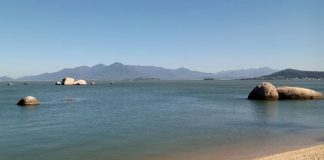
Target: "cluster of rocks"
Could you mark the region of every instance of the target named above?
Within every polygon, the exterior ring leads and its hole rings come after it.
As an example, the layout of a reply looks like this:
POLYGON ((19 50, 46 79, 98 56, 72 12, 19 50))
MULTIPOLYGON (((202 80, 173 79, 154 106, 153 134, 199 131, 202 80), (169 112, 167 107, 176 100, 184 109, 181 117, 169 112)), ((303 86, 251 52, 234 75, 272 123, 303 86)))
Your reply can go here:
MULTIPOLYGON (((81 79, 82 80, 75 80, 74 78, 66 77, 65 78, 61 80, 63 81, 59 81, 54 84, 59 85, 87 85, 87 82, 86 81, 81 79)), ((35 97, 31 96, 27 96, 23 98, 17 103, 17 105, 24 106, 30 106, 39 105, 40 103, 35 97)), ((89 83, 92 85, 93 85, 96 83, 94 82, 89 83)))
MULTIPOLYGON (((324 98, 323 94, 319 92, 310 89, 297 87, 287 87, 289 86, 275 88, 275 86, 268 82, 262 82, 262 83, 256 86, 250 93, 248 97, 248 99, 255 100, 271 100, 292 99, 300 99, 304 100, 311 99, 317 99, 324 98)), ((40 103, 35 97, 31 96, 28 96, 23 98, 16 104, 22 106, 26 106, 39 105, 40 103)), ((87 84, 85 80, 79 80, 75 81, 73 78, 65 77, 60 84, 65 85, 85 85, 87 84)))
POLYGON ((248 99, 255 100, 272 100, 291 99, 298 99, 302 100, 313 99, 317 99, 324 98, 322 93, 309 89, 306 88, 294 87, 287 86, 283 87, 278 87, 276 88, 275 86, 268 82, 262 82, 262 83, 256 86, 250 93, 248 97, 248 99))
POLYGON ((87 82, 86 81, 81 79, 82 80, 75 80, 74 78, 66 77, 60 82, 61 81, 56 82, 56 85, 87 85, 87 82))

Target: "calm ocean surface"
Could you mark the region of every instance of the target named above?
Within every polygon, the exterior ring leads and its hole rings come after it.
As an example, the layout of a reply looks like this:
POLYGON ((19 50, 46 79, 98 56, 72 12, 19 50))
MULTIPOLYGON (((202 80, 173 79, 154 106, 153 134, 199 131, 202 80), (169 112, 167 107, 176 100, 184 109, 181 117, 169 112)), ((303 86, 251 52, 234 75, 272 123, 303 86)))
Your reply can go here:
MULTIPOLYGON (((247 95, 260 81, 163 81, 159 82, 118 82, 112 85, 107 82, 98 82, 92 86, 55 86, 53 82, 29 82, 29 85, 23 85, 23 82, 17 82, 12 86, 7 86, 5 82, 0 82, 0 160, 33 160, 37 159, 48 160, 66 159, 73 160, 84 160, 88 159, 103 160, 132 160, 153 159, 164 155, 189 152, 211 148, 218 149, 243 147, 251 142, 273 143, 275 141, 283 145, 289 142, 293 145, 308 143, 319 143, 324 141, 324 100, 298 101, 278 101, 274 102, 258 101, 250 101, 246 99, 247 95), (28 95, 36 96, 41 102, 40 106, 27 108, 16 106, 19 99, 28 95), (297 138, 300 142, 293 140, 289 141, 289 137, 297 138), (285 136, 285 142, 281 138, 285 136)), ((272 81, 275 86, 285 85, 300 86, 324 92, 324 81, 272 81)))

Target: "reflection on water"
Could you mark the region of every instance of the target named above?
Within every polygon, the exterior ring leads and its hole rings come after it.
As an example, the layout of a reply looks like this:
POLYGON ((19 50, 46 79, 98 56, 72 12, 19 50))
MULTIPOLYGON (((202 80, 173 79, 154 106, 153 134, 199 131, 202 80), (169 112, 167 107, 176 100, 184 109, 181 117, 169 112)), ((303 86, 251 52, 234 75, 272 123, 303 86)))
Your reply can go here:
POLYGON ((304 132, 307 130, 312 130, 316 129, 321 128, 322 125, 318 125, 318 118, 316 118, 319 114, 323 112, 319 104, 319 101, 303 100, 299 100, 295 101, 291 100, 285 100, 283 101, 249 101, 253 110, 253 114, 255 118, 254 121, 250 122, 250 125, 255 125, 266 130, 273 132, 277 132, 281 130, 280 132, 295 133, 299 133, 304 132))
POLYGON ((69 103, 73 101, 73 100, 72 96, 64 96, 64 97, 63 101, 67 103, 69 103))
POLYGON ((254 101, 250 100, 251 105, 255 112, 254 112, 257 117, 257 119, 261 119, 265 121, 269 121, 276 117, 277 115, 277 113, 278 101, 264 101, 260 100, 254 101))

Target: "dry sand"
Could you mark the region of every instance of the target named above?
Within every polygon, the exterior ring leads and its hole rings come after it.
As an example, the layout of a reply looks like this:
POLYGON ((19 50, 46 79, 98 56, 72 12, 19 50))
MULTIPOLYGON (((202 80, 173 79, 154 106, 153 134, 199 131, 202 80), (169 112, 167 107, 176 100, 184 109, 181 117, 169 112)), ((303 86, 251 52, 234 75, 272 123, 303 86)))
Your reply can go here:
POLYGON ((256 160, 324 160, 324 145, 319 145, 317 146, 311 147, 297 150, 273 155, 261 158, 255 159, 256 160))

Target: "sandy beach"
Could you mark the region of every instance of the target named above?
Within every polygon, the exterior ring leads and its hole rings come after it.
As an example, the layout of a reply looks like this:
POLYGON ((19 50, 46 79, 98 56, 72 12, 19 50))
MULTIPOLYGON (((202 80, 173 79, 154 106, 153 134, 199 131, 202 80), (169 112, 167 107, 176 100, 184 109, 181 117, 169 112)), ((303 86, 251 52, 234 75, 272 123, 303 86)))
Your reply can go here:
POLYGON ((300 149, 298 150, 286 152, 269 156, 255 159, 256 160, 324 160, 324 145, 318 145, 312 147, 300 149))
POLYGON ((238 143, 234 145, 222 146, 207 148, 200 150, 199 149, 190 151, 179 152, 177 153, 158 156, 148 157, 147 160, 209 160, 324 160, 324 144, 320 141, 321 137, 320 131, 317 131, 318 134, 310 135, 306 137, 302 137, 294 135, 283 136, 278 139, 267 138, 255 140, 248 141, 244 141, 244 143, 238 143))
MULTIPOLYGON (((223 151, 223 153, 217 152, 212 152, 188 153, 178 154, 171 156, 165 156, 157 158, 150 158, 148 159, 161 160, 217 160, 272 160, 324 160, 324 144, 320 144, 322 145, 318 145, 299 149, 293 149, 290 151, 283 152, 281 153, 277 151, 278 152, 274 152, 271 148, 269 149, 273 151, 268 151, 266 147, 260 147, 260 151, 258 152, 251 152, 251 150, 242 148, 241 150, 235 150, 237 151, 231 150, 223 151)), ((280 146, 277 147, 281 148, 280 146)))

